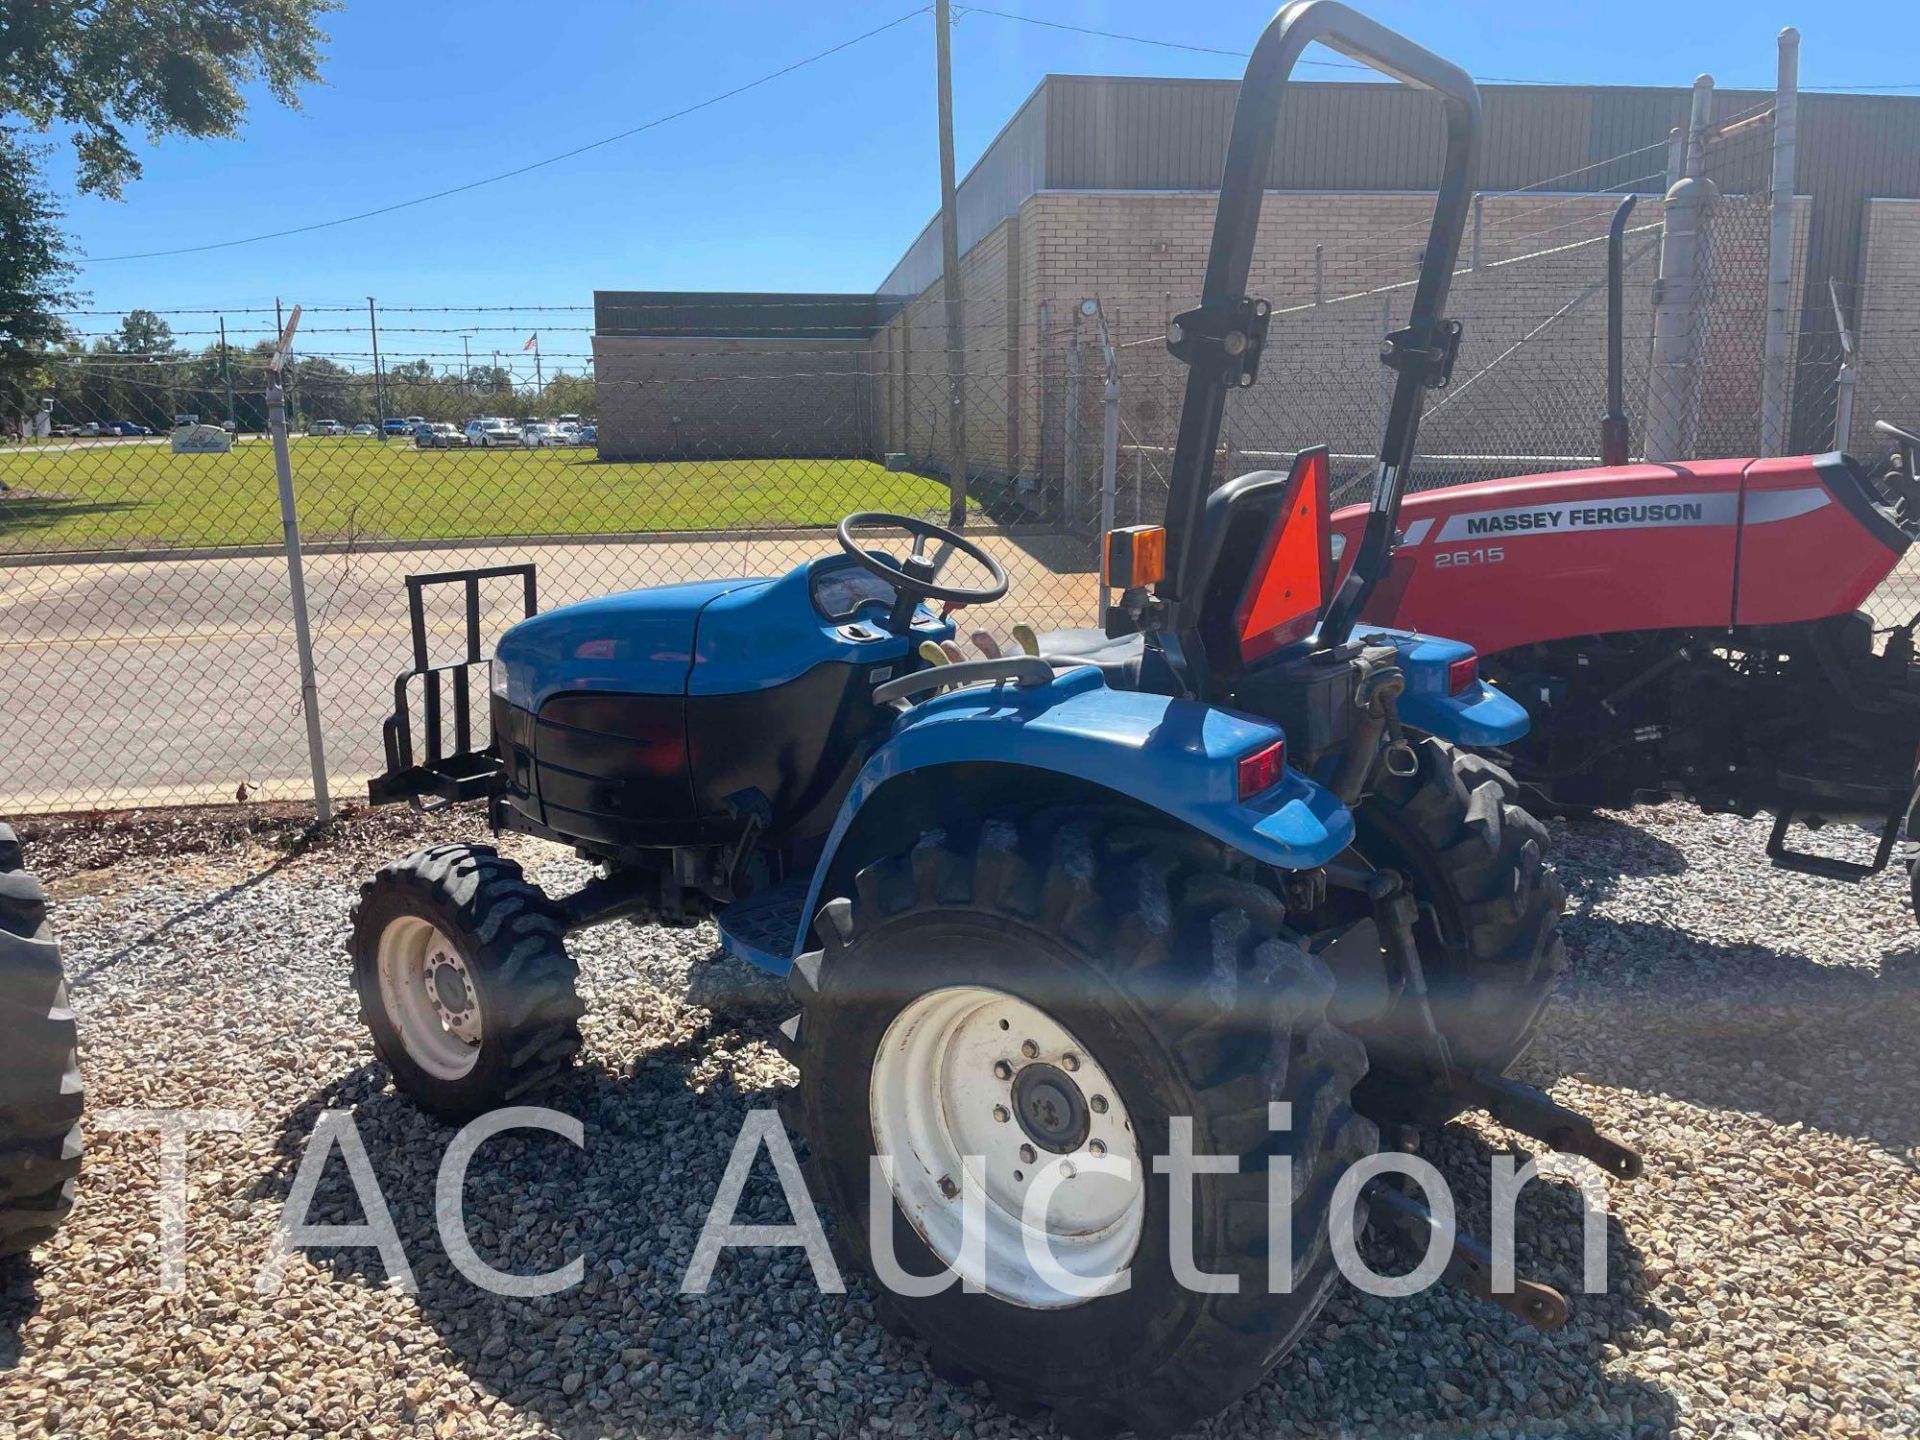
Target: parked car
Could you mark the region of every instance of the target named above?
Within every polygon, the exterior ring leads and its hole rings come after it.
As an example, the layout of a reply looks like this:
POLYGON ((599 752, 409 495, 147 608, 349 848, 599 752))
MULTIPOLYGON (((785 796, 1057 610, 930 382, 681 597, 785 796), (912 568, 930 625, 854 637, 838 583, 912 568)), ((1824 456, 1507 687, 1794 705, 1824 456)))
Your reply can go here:
POLYGON ((466 435, 450 422, 422 423, 414 432, 414 440, 418 449, 441 449, 466 448, 468 441, 466 435))
POLYGON ((199 423, 199 416, 195 413, 176 413, 173 417, 173 428, 178 429, 191 427, 199 423))
POLYGON ((557 425, 537 422, 526 426, 522 429, 520 443, 527 448, 537 448, 556 447, 568 443, 566 436, 557 425))
POLYGON ((429 423, 424 416, 409 416, 404 418, 410 434, 416 434, 423 427, 429 423))
POLYGON ((329 419, 321 419, 311 423, 308 432, 309 437, 339 437, 347 434, 347 427, 340 421, 329 419))
POLYGON ((379 433, 371 423, 361 423, 353 426, 350 432, 351 436, 370 438, 374 437, 379 433))
POLYGON ((400 417, 387 417, 381 423, 380 432, 384 437, 405 436, 411 434, 411 426, 407 419, 400 417))
POLYGON ((97 438, 103 433, 101 423, 89 421, 78 427, 78 433, 82 436, 88 438, 97 438))
POLYGON ((475 448, 487 448, 519 445, 521 440, 521 428, 512 421, 497 417, 482 417, 469 421, 464 432, 468 445, 475 448))
POLYGON ((597 424, 584 424, 574 432, 573 441, 576 445, 592 445, 597 446, 597 424))

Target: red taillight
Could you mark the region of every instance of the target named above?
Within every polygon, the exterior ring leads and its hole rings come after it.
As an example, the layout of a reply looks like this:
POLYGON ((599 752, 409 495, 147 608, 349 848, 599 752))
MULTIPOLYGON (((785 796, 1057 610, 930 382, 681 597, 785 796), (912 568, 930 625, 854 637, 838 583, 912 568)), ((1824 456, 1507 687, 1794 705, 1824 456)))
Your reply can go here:
POLYGON ((1286 760, 1285 740, 1281 738, 1240 759, 1237 766, 1238 798, 1245 801, 1274 787, 1283 777, 1286 760))
POLYGON ((1448 670, 1448 694, 1457 695, 1474 686, 1478 682, 1477 655, 1469 655, 1463 658, 1450 663, 1448 670))

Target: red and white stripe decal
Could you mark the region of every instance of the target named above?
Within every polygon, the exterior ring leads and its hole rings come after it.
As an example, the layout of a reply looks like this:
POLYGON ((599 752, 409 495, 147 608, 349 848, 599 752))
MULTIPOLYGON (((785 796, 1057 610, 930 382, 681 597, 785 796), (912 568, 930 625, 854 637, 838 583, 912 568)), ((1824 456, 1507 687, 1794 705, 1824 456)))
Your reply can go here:
MULTIPOLYGON (((1520 538, 1528 535, 1731 525, 1740 519, 1738 494, 1723 491, 1653 495, 1463 512, 1445 517, 1434 537, 1437 542, 1520 538)), ((1791 519, 1825 507, 1832 499, 1823 486, 1810 486, 1787 490, 1758 492, 1747 497, 1745 523, 1752 525, 1791 519)), ((1435 520, 1423 517, 1406 525, 1399 544, 1408 547, 1419 546, 1433 533, 1435 520)))

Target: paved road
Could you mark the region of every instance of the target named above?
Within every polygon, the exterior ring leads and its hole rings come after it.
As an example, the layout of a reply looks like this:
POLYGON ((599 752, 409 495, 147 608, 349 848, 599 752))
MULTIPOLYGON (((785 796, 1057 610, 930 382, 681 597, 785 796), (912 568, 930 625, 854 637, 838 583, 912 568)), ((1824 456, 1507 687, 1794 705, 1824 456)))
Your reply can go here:
MULTIPOLYGON (((0 813, 232 800, 243 783, 254 798, 298 798, 311 793, 285 565, 276 557, 0 568, 0 813)), ((716 576, 777 573, 834 547, 829 533, 795 539, 539 545, 306 557, 321 712, 335 794, 363 796, 365 778, 381 769, 380 722, 390 709, 393 677, 410 663, 404 575, 532 560, 538 566, 542 608, 614 590, 716 576)), ((1093 623, 1092 576, 1073 570, 1056 538, 986 536, 982 540, 1014 577, 1013 595, 982 617, 1002 629, 1021 617, 1041 626, 1093 623)), ((429 615, 438 660, 457 659, 464 631, 457 594, 451 589, 429 615)), ((488 637, 518 617, 518 588, 500 581, 484 607, 488 637)))
MULTIPOLYGON (((311 792, 284 561, 265 557, 0 569, 0 812, 229 801, 244 784, 254 798, 302 798, 311 792)), ((825 533, 800 539, 537 545, 307 557, 323 726, 335 794, 358 798, 367 777, 381 769, 380 722, 390 709, 393 677, 409 663, 404 575, 531 560, 538 564, 542 608, 614 590, 713 576, 778 573, 834 544, 825 533)), ((1066 560, 1059 540, 984 537, 1015 580, 1010 599, 981 613, 981 623, 1000 631, 1022 617, 1041 627, 1093 623, 1093 579, 1066 560)), ((1901 623, 1920 607, 1920 557, 1910 557, 1870 605, 1881 624, 1901 623)), ((451 589, 429 616, 438 660, 456 659, 464 632, 456 595, 451 589)), ((518 593, 503 582, 487 599, 484 622, 489 638, 517 617, 518 593)))

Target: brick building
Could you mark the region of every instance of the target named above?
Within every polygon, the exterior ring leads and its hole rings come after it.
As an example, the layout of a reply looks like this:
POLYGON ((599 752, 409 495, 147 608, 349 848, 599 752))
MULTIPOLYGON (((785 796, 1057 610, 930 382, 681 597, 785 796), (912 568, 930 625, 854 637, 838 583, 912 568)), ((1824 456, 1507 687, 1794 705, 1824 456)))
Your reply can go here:
MULTIPOLYGON (((1085 467, 1074 459, 1101 386, 1104 356, 1082 302, 1095 298, 1118 351, 1126 448, 1149 470, 1173 432, 1179 376, 1158 342, 1168 318, 1196 300, 1237 85, 1233 82, 1048 76, 964 177, 956 204, 965 295, 968 471, 1059 489, 1069 514, 1085 467)), ((1456 389, 1432 405, 1421 448, 1488 473, 1485 456, 1513 456, 1515 469, 1592 456, 1602 399, 1604 231, 1621 194, 1636 194, 1627 294, 1631 400, 1643 396, 1662 200, 1671 173, 1670 134, 1688 113, 1684 88, 1485 86, 1481 194, 1450 310, 1468 326, 1456 389)), ((902 455, 919 468, 944 468, 949 397, 937 216, 870 296, 596 294, 603 454, 776 453, 902 455)), ((1229 444, 1255 460, 1319 439, 1359 456, 1374 443, 1382 381, 1373 354, 1379 335, 1403 317, 1441 157, 1437 100, 1397 86, 1303 83, 1288 91, 1249 289, 1277 308, 1261 385, 1229 410, 1229 444)), ((1861 341, 1863 414, 1920 399, 1920 373, 1898 382, 1920 322, 1920 98, 1811 94, 1801 97, 1793 303, 1800 320, 1793 438, 1807 449, 1830 442, 1836 349, 1829 279, 1861 341), (1873 353, 1900 357, 1871 377, 1873 353)), ((1701 450, 1753 450, 1764 301, 1769 129, 1761 123, 1715 147, 1708 169, 1724 196, 1713 233, 1714 323, 1700 338, 1701 450)), ((1715 115, 1726 121, 1765 110, 1767 93, 1720 92, 1715 115)))

